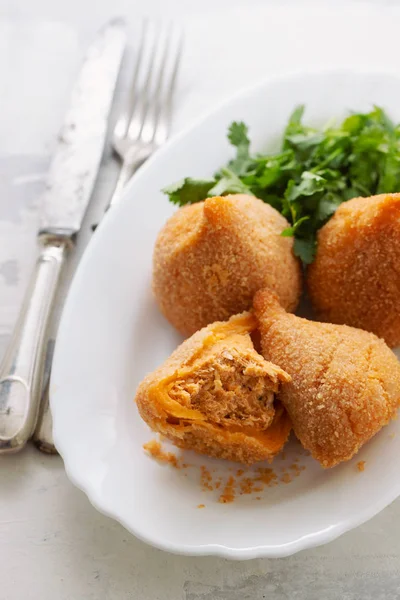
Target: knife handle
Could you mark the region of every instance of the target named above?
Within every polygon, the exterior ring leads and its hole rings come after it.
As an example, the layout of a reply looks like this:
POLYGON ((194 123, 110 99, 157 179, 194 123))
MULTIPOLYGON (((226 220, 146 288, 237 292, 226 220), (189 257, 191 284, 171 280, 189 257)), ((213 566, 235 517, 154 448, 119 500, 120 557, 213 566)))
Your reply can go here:
POLYGON ((44 362, 44 348, 46 332, 59 278, 69 243, 69 239, 53 239, 42 236, 41 249, 32 278, 24 299, 21 311, 8 348, 0 368, 0 454, 18 451, 23 448, 34 430, 38 413, 44 362))
POLYGON ((49 378, 44 388, 40 404, 41 406, 38 419, 33 437, 33 442, 40 451, 44 453, 53 455, 58 454, 57 450, 54 445, 53 436, 53 428, 52 417, 49 404, 49 392, 50 378, 49 378))

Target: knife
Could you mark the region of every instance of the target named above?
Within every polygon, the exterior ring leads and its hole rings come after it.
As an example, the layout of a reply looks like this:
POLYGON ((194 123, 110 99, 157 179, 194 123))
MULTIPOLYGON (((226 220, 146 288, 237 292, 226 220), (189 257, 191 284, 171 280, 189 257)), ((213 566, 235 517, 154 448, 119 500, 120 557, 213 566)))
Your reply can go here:
POLYGON ((53 423, 50 408, 49 395, 50 389, 50 376, 43 388, 43 394, 40 403, 40 409, 38 419, 32 440, 36 447, 43 453, 53 455, 58 454, 57 450, 54 444, 53 433, 53 423))
POLYGON ((52 362, 55 344, 55 339, 49 339, 47 345, 47 350, 45 353, 45 361, 43 383, 41 397, 39 401, 39 408, 38 417, 33 435, 32 440, 36 447, 42 452, 48 454, 58 454, 54 444, 53 433, 53 423, 50 408, 49 394, 50 388, 50 379, 52 362))
POLYGON ((7 351, 0 367, 0 453, 8 453, 22 449, 32 434, 37 420, 43 373, 46 333, 60 274, 69 250, 75 243, 95 182, 104 148, 107 131, 107 124, 126 43, 126 33, 123 21, 115 19, 102 28, 89 48, 72 93, 71 102, 50 168, 42 204, 40 228, 38 234, 40 253, 7 351))

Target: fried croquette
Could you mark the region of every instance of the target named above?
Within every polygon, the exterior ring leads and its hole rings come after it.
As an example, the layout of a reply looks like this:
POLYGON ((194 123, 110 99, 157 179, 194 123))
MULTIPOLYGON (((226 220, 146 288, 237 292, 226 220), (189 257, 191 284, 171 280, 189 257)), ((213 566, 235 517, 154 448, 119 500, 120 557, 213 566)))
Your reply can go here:
POLYGON ((308 287, 311 300, 317 316, 324 321, 354 326, 370 331, 383 338, 390 347, 400 345, 400 194, 383 194, 368 198, 357 198, 342 204, 331 219, 320 231, 318 237, 318 247, 315 261, 308 269, 308 287))
POLYGON ((281 383, 279 398, 287 410, 292 421, 294 432, 304 447, 325 467, 332 467, 343 461, 349 460, 363 445, 394 417, 400 400, 400 364, 383 340, 370 333, 347 326, 313 322, 287 313, 279 304, 277 296, 268 290, 261 290, 255 295, 254 306, 260 329, 262 353, 265 359, 278 365, 291 376, 291 381, 281 383))
POLYGON ((137 391, 136 400, 141 416, 152 429, 166 437, 179 447, 194 450, 199 453, 249 464, 259 461, 270 460, 278 453, 287 440, 291 427, 290 420, 282 406, 274 402, 274 397, 282 381, 289 381, 289 377, 283 370, 268 362, 255 351, 249 334, 255 327, 257 320, 247 312, 233 317, 227 322, 217 322, 199 331, 180 345, 166 362, 142 382, 137 391))
POLYGON ((295 310, 300 296, 302 283, 300 261, 292 254, 293 239, 279 235, 288 225, 286 219, 270 206, 252 196, 234 195, 223 197, 216 197, 179 209, 168 221, 160 233, 156 242, 153 260, 153 289, 162 313, 182 334, 189 335, 215 321, 225 320, 234 315, 250 308, 254 294, 259 288, 268 287, 276 292, 283 306, 289 311, 295 310))

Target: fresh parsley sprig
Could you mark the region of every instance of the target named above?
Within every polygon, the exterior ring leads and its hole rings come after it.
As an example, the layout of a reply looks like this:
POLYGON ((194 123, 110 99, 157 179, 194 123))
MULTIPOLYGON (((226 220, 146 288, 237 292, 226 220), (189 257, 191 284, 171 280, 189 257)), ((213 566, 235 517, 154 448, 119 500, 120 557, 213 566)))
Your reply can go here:
POLYGON ((311 263, 315 255, 317 230, 331 217, 342 202, 357 196, 367 196, 379 193, 400 191, 400 125, 395 126, 381 107, 375 107, 368 113, 356 113, 349 116, 337 127, 330 125, 320 130, 303 125, 304 106, 299 106, 292 113, 284 133, 280 151, 275 154, 251 154, 247 126, 241 122, 233 122, 228 131, 228 139, 236 151, 236 155, 210 179, 200 180, 188 177, 163 189, 171 201, 180 206, 197 202, 211 196, 241 193, 254 195, 272 206, 287 218, 291 226, 282 231, 282 236, 294 236, 294 252, 306 264, 311 263))

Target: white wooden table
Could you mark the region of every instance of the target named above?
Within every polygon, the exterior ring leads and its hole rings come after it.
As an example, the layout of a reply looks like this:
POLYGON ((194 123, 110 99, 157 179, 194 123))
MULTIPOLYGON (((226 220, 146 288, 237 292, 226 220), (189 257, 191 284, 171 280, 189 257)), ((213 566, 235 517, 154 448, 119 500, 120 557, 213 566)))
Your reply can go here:
MULTIPOLYGON (((68 98, 68 92, 83 48, 100 24, 115 14, 126 15, 133 25, 143 13, 180 20, 186 29, 186 43, 174 129, 179 130, 209 108, 238 89, 272 73, 310 68, 348 65, 399 69, 398 33, 400 26, 400 5, 396 2, 356 2, 350 7, 343 2, 310 4, 248 0, 145 0, 69 0, 63 3, 45 0, 0 0, 0 73, 3 84, 0 99, 0 353, 5 348, 35 254, 34 232, 37 221, 38 199, 51 150, 68 98)), ((334 600, 393 600, 400 597, 400 504, 399 500, 367 524, 324 547, 281 560, 259 560, 235 563, 213 558, 178 557, 152 549, 131 536, 121 526, 97 513, 84 496, 67 481, 61 458, 44 456, 29 446, 22 454, 0 458, 0 600, 240 600, 247 598, 254 600, 334 600)), ((89 237, 89 224, 99 216, 111 190, 116 169, 107 155, 76 259, 89 237)))

